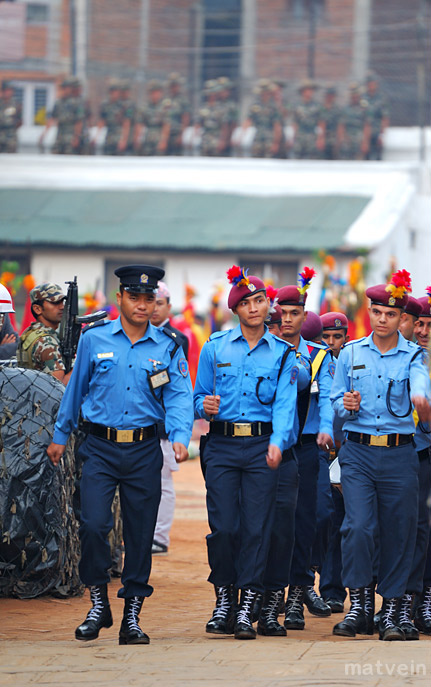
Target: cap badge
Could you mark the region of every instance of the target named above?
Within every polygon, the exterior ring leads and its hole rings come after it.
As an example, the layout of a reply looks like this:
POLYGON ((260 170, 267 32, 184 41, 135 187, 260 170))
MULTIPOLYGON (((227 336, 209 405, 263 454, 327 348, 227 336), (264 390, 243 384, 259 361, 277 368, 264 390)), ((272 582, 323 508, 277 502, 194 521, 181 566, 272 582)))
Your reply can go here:
POLYGON ((335 321, 335 326, 337 327, 341 327, 341 323, 342 324, 340 319, 338 318, 336 318, 335 321))
POLYGON ((143 273, 140 276, 140 282, 143 284, 147 284, 149 278, 147 274, 143 273))
POLYGON ((247 287, 250 292, 254 292, 256 290, 256 286, 252 283, 250 282, 247 286, 247 287))
POLYGON ((396 299, 392 296, 390 296, 388 300, 389 307, 390 306, 395 306, 396 302, 396 299))

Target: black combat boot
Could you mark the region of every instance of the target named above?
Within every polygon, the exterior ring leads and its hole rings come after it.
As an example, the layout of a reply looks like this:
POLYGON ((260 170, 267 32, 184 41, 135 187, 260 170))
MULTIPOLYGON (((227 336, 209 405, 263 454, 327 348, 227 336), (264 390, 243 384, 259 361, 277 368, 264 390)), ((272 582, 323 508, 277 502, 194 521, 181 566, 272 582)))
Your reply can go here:
POLYGON ((399 626, 405 635, 405 639, 410 641, 415 640, 419 640, 419 632, 415 626, 412 619, 412 613, 413 595, 406 592, 401 599, 399 611, 399 626))
POLYGON ((89 587, 91 601, 93 606, 88 613, 85 620, 75 631, 75 635, 76 639, 86 641, 95 640, 98 636, 101 628, 108 628, 112 626, 113 622, 110 606, 107 593, 107 584, 102 585, 94 585, 89 587))
POLYGON ((234 589, 232 584, 227 586, 215 586, 216 600, 216 605, 212 617, 208 622, 206 626, 206 632, 216 634, 233 634, 234 622, 235 622, 234 605, 234 589))
POLYGON ((266 591, 263 598, 263 603, 260 614, 257 627, 257 633, 261 635, 272 636, 286 636, 287 634, 286 630, 278 621, 278 612, 280 601, 284 595, 284 589, 274 591, 266 591))
POLYGON ((240 596, 240 605, 236 615, 236 619, 234 629, 234 633, 235 639, 256 639, 256 632, 253 627, 252 622, 252 613, 254 601, 256 596, 256 592, 248 588, 246 589, 241 589, 240 596))
POLYGON ((384 598, 381 613, 379 624, 379 639, 385 641, 405 641, 405 635, 399 624, 399 608, 401 599, 397 598, 384 598))
POLYGON ((284 626, 286 629, 297 630, 303 630, 305 626, 303 605, 304 599, 304 587, 297 585, 291 585, 290 584, 285 606, 285 617, 284 626))
POLYGON ((431 586, 425 587, 420 599, 420 602, 416 610, 414 622, 417 629, 424 634, 431 635, 431 586))
POLYGON ((369 635, 373 635, 375 627, 374 625, 375 611, 375 583, 371 583, 371 584, 364 588, 364 608, 366 619, 366 629, 365 634, 369 635))
POLYGON ((263 594, 259 593, 256 593, 256 596, 255 601, 253 605, 252 616, 252 623, 256 622, 259 618, 263 602, 263 594))
POLYGON ((304 602, 310 614, 320 617, 326 617, 331 615, 331 608, 315 591, 312 585, 305 587, 304 594, 304 602))
POLYGON ((342 621, 334 626, 333 631, 333 635, 348 637, 354 637, 358 634, 367 634, 367 625, 365 611, 364 588, 358 588, 354 589, 349 589, 350 599, 351 604, 350 609, 342 621))
POLYGON ((133 597, 125 599, 124 612, 119 634, 119 645, 136 644, 150 644, 150 637, 140 629, 139 624, 139 614, 141 610, 144 599, 142 596, 133 596, 133 597))

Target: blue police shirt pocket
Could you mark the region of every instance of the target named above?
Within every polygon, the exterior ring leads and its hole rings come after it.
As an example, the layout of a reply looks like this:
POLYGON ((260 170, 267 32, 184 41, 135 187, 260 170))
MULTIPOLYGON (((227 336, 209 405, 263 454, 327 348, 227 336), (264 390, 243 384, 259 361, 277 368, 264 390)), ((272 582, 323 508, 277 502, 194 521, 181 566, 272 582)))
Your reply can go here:
POLYGON ((411 410, 409 387, 409 377, 408 372, 404 374, 400 375, 395 379, 391 377, 388 381, 388 386, 390 383, 390 392, 388 398, 388 402, 392 412, 399 416, 410 414, 411 410))
POLYGON ((263 367, 256 367, 255 373, 256 379, 256 393, 258 400, 262 403, 271 403, 276 390, 278 370, 276 372, 273 368, 263 367))
MULTIPOLYGON (((362 394, 363 391, 369 390, 372 383, 371 374, 371 370, 366 368, 362 369, 353 370, 353 389, 358 391, 362 394)), ((350 386, 349 391, 350 391, 352 387, 351 382, 351 374, 349 371, 350 386)))
POLYGON ((230 365, 225 367, 217 368, 216 383, 216 395, 223 394, 235 391, 237 386, 238 372, 238 368, 230 365))
POLYGON ((116 356, 103 358, 99 358, 96 356, 94 360, 95 366, 93 376, 95 382, 99 385, 109 385, 113 384, 116 373, 118 362, 118 357, 116 356))

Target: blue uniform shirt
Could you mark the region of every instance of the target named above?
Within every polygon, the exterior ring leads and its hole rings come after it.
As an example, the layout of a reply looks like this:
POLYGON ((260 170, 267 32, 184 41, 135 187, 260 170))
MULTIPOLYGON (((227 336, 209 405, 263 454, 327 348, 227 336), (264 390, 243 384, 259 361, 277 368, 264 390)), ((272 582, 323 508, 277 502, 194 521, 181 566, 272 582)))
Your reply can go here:
POLYGON ((176 345, 171 337, 149 323, 144 336, 133 345, 123 330, 120 317, 101 326, 94 326, 83 332, 79 342, 75 365, 61 402, 54 433, 53 442, 65 444, 70 433, 76 428, 80 408, 84 419, 92 422, 119 429, 135 429, 164 421, 170 441, 188 445, 193 425, 193 409, 192 388, 187 365, 182 348, 178 349, 171 360, 170 353, 176 345), (168 369, 170 382, 154 391, 158 399, 162 388, 166 415, 160 403, 153 398, 147 375, 155 370, 152 360, 157 361, 157 370, 168 369))
POLYGON ((303 357, 310 359, 310 353, 307 346, 320 349, 328 350, 320 366, 319 372, 316 377, 319 388, 318 394, 311 394, 309 409, 306 422, 303 431, 304 434, 312 434, 325 433, 333 437, 333 412, 330 400, 330 392, 335 368, 330 351, 327 347, 313 342, 307 342, 301 336, 298 350, 303 357))
POLYGON ((381 353, 374 343, 372 332, 368 337, 349 343, 340 351, 331 392, 331 399, 334 410, 339 417, 344 419, 343 430, 378 435, 397 433, 408 434, 416 432, 412 412, 403 418, 399 417, 407 412, 409 407, 410 396, 419 395, 429 397, 430 383, 427 371, 420 354, 412 360, 419 347, 407 340, 399 333, 396 347, 385 353, 381 353), (343 400, 344 393, 352 389, 352 353, 351 346, 354 346, 353 355, 353 389, 361 393, 361 402, 359 412, 352 418, 349 411, 344 409, 343 400), (390 380, 393 380, 390 397, 390 406, 398 417, 393 416, 389 411, 387 405, 387 394, 390 380), (411 394, 408 393, 408 380, 410 380, 411 394))
POLYGON ((266 327, 264 335, 252 350, 242 334, 240 324, 235 329, 214 333, 203 347, 200 357, 194 393, 195 413, 196 417, 206 417, 203 407, 204 397, 214 393, 214 355, 216 362, 216 383, 215 394, 221 397, 219 412, 214 419, 218 421, 241 422, 272 422, 274 428, 269 442, 276 445, 283 451, 295 443, 294 420, 296 412, 297 384, 298 369, 294 350, 287 357, 277 385, 277 379, 283 354, 290 345, 270 333, 266 327), (256 390, 259 378, 262 378, 258 392, 261 403, 257 397, 256 390), (275 401, 270 402, 276 390, 275 401))

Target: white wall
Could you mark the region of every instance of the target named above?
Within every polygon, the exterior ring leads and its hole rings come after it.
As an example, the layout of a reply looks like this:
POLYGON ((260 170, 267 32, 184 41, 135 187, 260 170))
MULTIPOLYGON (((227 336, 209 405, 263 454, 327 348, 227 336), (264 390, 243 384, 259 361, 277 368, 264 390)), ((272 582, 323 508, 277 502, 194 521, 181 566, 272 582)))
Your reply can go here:
POLYGON ((104 278, 104 260, 103 255, 96 252, 89 254, 67 249, 66 251, 37 249, 33 255, 31 265, 31 272, 35 278, 37 283, 48 281, 57 283, 66 289, 64 282, 73 279, 76 274, 81 295, 88 291, 93 292, 99 279, 99 288, 103 288, 104 278))

